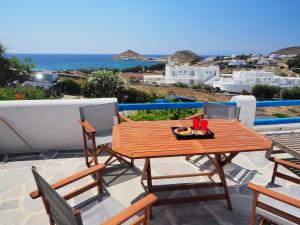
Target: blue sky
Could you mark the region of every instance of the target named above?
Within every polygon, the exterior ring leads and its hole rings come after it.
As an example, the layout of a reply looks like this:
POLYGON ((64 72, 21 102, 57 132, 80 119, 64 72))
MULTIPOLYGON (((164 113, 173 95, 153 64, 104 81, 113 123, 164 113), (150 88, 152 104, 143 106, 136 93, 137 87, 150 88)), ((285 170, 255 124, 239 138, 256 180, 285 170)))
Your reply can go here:
POLYGON ((28 0, 24 1, 16 0, 1 0, 0 6, 1 10, 0 19, 0 41, 8 48, 7 52, 24 53, 117 53, 130 49, 146 54, 169 54, 179 50, 186 49, 191 50, 199 54, 263 53, 268 53, 279 48, 296 45, 300 45, 299 13, 300 1, 296 0, 172 0, 28 0))

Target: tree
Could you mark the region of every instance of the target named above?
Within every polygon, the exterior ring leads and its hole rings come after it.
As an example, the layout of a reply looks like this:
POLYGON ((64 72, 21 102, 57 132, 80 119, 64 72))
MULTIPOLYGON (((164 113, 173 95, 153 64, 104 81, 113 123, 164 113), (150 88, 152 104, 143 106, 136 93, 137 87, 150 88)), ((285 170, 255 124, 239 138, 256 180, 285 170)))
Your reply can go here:
POLYGON ((117 97, 119 101, 123 101, 124 98, 125 84, 124 80, 118 75, 113 73, 112 71, 104 70, 101 70, 93 72, 92 73, 87 81, 83 83, 82 87, 82 91, 84 96, 96 98, 107 97, 117 97))
POLYGON ((31 71, 34 67, 34 65, 30 63, 31 59, 27 58, 22 63, 18 58, 14 57, 10 59, 6 57, 5 52, 5 48, 0 42, 0 86, 5 86, 9 83, 15 80, 20 80, 18 81, 22 82, 29 78, 31 71))
POLYGON ((296 58, 288 60, 287 63, 289 69, 296 68, 300 68, 300 56, 297 56, 296 58))

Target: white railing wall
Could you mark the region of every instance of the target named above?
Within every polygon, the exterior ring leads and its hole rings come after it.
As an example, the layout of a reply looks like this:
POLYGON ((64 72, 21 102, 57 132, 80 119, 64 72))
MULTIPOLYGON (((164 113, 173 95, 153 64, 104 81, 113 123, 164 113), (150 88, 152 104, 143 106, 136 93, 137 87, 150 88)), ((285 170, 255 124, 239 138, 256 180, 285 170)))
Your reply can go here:
POLYGON ((3 120, 0 119, 0 154, 8 153, 41 152, 49 150, 65 150, 82 149, 82 131, 79 122, 80 118, 79 109, 80 106, 97 104, 101 104, 109 102, 117 102, 117 99, 112 98, 82 99, 46 100, 34 100, 12 101, 0 101, 0 116, 3 120))

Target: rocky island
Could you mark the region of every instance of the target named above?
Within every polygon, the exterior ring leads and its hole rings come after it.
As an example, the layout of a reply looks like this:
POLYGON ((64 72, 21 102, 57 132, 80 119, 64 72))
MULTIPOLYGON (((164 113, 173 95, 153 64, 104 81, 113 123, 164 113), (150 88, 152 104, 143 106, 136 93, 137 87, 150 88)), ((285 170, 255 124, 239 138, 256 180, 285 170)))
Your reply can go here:
POLYGON ((146 60, 146 58, 142 55, 138 53, 131 50, 128 50, 124 52, 116 55, 111 58, 114 60, 146 60))

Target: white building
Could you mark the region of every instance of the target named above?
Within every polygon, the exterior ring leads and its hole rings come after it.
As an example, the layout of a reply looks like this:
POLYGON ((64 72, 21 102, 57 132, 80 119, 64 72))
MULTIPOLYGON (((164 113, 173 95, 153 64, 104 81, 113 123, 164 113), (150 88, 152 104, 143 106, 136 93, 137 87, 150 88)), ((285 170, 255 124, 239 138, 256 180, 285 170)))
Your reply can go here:
POLYGON ((208 84, 213 84, 214 80, 218 80, 219 78, 219 72, 220 70, 218 66, 214 66, 202 67, 198 66, 180 65, 176 65, 173 63, 168 63, 170 64, 166 65, 165 72, 165 83, 170 84, 179 83, 183 83, 188 85, 203 84, 201 83, 208 84))
POLYGON ((232 59, 228 64, 228 65, 233 66, 237 66, 246 65, 246 62, 243 60, 238 60, 232 59))
POLYGON ((239 93, 244 90, 250 92, 251 92, 254 85, 259 84, 263 84, 277 86, 283 88, 290 88, 296 86, 300 86, 300 78, 286 77, 277 76, 270 72, 265 71, 261 70, 253 70, 249 71, 234 71, 232 75, 225 74, 220 76, 220 79, 215 81, 213 85, 214 87, 218 87, 222 90, 233 93, 239 93))
POLYGON ((161 75, 144 75, 144 81, 145 83, 154 84, 164 84, 165 82, 165 76, 161 75))
POLYGON ((219 66, 210 66, 206 67, 183 65, 176 65, 172 62, 168 62, 168 63, 165 68, 165 76, 159 75, 144 76, 144 81, 145 83, 156 84, 170 84, 181 83, 189 85, 203 84, 207 84, 212 86, 214 81, 219 79, 219 73, 220 71, 219 66))
POLYGON ((212 62, 217 58, 212 56, 210 57, 208 57, 203 60, 203 62, 210 63, 212 62))

